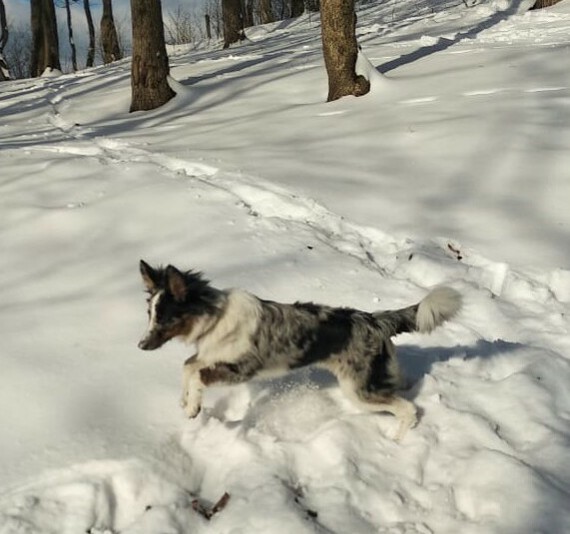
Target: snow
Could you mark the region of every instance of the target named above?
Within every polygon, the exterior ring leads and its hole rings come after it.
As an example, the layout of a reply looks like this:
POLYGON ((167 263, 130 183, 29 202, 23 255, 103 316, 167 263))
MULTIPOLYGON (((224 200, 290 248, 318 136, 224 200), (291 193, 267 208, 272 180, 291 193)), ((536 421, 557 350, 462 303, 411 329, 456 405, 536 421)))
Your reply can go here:
POLYGON ((313 15, 252 29, 247 42, 224 52, 218 46, 171 49, 172 77, 178 96, 158 111, 130 114, 129 60, 75 74, 0 83, 0 347, 0 533, 347 533, 564 533, 570 531, 570 449, 570 213, 569 209, 570 75, 567 68, 570 3, 566 0, 547 10, 527 12, 528 2, 414 2, 398 0, 360 6, 357 31, 363 48, 358 68, 372 77, 371 95, 328 103, 317 16, 313 15), (435 285, 447 284, 462 292, 465 306, 459 316, 431 334, 405 334, 395 339, 421 421, 399 444, 393 440, 396 427, 393 417, 359 412, 344 398, 331 376, 309 369, 279 379, 207 390, 203 413, 187 421, 178 405, 182 363, 191 350, 176 341, 151 354, 136 349, 147 322, 138 259, 201 270, 219 287, 243 287, 263 297, 283 301, 308 300, 369 310, 394 308, 417 302, 435 285), (231 496, 227 506, 208 522, 192 508, 194 498, 211 507, 227 491, 231 496))

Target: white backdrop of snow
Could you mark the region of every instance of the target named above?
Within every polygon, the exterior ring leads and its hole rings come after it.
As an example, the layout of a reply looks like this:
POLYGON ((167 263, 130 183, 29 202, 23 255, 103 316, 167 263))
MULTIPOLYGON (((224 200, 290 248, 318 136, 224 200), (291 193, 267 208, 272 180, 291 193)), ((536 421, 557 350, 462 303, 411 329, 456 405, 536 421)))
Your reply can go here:
POLYGON ((0 533, 314 533, 562 533, 570 531, 570 390, 570 210, 570 88, 570 5, 567 0, 546 11, 525 13, 527 5, 484 1, 470 8, 450 2, 386 2, 360 6, 358 33, 365 54, 358 65, 373 78, 371 95, 325 104, 326 85, 315 15, 250 30, 250 41, 227 52, 215 47, 170 50, 177 97, 158 111, 129 115, 129 61, 70 75, 0 84, 0 337, 0 533), (178 405, 180 367, 189 350, 176 342, 150 355, 135 348, 146 319, 137 263, 139 259, 201 269, 219 286, 242 286, 264 297, 283 301, 310 300, 371 310, 415 303, 433 285, 447 283, 464 293, 465 307, 459 318, 429 336, 407 334, 397 338, 402 364, 413 385, 408 394, 421 410, 420 424, 399 444, 390 439, 396 427, 391 417, 360 413, 343 398, 331 377, 308 370, 275 381, 208 390, 205 410, 196 420, 186 421, 178 405), (232 495, 228 506, 208 523, 190 505, 194 496, 213 504, 226 490, 232 495))

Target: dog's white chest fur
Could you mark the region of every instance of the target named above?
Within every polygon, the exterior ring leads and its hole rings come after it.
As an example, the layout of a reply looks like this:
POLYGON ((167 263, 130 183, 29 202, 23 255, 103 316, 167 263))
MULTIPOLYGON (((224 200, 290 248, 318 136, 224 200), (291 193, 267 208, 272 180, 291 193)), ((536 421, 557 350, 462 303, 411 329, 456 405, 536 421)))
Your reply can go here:
POLYGON ((227 306, 223 314, 209 331, 205 325, 206 333, 196 341, 197 351, 197 359, 207 364, 211 364, 222 361, 231 363, 236 361, 249 350, 252 337, 258 326, 260 311, 259 301, 246 291, 236 290, 231 290, 228 294, 227 306))

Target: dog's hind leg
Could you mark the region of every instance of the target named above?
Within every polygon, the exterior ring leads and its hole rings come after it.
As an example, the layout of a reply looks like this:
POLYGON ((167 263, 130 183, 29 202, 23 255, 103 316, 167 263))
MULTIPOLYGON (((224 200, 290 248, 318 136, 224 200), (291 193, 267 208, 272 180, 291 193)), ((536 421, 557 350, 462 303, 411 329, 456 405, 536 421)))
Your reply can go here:
POLYGON ((396 441, 400 441, 404 437, 408 430, 416 425, 417 421, 417 413, 415 405, 411 402, 393 393, 374 393, 366 391, 361 391, 358 396, 361 405, 370 411, 379 412, 387 412, 392 414, 399 420, 399 426, 395 437, 396 441))
POLYGON ((416 408, 413 403, 394 393, 392 389, 373 389, 369 384, 363 383, 355 377, 339 376, 338 375, 340 386, 348 398, 357 406, 362 409, 373 412, 386 412, 394 415, 399 420, 399 426, 395 438, 398 442, 404 437, 409 428, 412 428, 417 422, 416 408))

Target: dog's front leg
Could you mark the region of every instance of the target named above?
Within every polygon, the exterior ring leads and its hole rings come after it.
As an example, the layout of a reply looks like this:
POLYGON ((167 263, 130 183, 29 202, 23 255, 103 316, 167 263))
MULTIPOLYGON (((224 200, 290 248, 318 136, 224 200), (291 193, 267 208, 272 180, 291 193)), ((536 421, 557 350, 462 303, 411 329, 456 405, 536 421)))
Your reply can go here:
POLYGON ((192 357, 185 361, 183 372, 183 386, 181 404, 187 416, 193 418, 197 416, 201 409, 202 393, 204 388, 204 384, 200 377, 200 371, 204 366, 203 362, 198 361, 196 357, 192 357))
POLYGON ((259 366, 256 360, 245 358, 235 363, 218 363, 212 366, 203 368, 199 371, 201 380, 206 386, 216 383, 236 384, 246 382, 254 376, 259 366))

